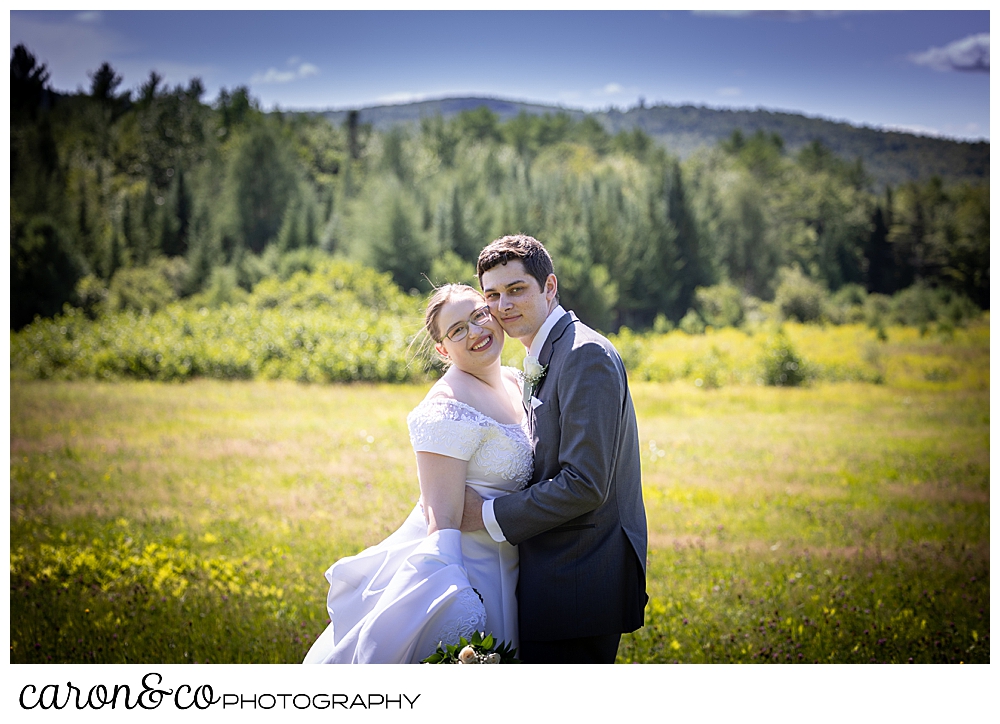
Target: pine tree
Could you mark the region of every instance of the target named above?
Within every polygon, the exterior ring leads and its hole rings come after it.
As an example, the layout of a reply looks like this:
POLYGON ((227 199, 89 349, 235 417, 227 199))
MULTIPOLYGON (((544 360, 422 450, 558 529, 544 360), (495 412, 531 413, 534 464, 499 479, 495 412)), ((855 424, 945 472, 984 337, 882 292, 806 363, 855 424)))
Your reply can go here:
MULTIPOLYGON (((897 291, 895 280, 897 273, 892 247, 888 240, 889 225, 891 216, 888 220, 882 204, 877 204, 872 214, 871 229, 865 249, 866 268, 865 279, 865 285, 868 292, 890 295, 897 291)), ((891 208, 891 192, 887 188, 885 206, 887 210, 891 208)))
POLYGON ((121 232, 116 226, 112 230, 106 258, 102 267, 102 277, 106 282, 111 280, 115 273, 123 266, 121 232))
POLYGON ((234 151, 225 180, 225 190, 228 217, 226 221, 227 253, 231 259, 240 247, 258 255, 275 237, 282 225, 288 205, 298 195, 295 165, 290 151, 281 137, 263 123, 251 130, 234 151))
POLYGON ((36 59, 23 44, 18 44, 12 52, 10 72, 11 82, 10 88, 12 120, 24 116, 33 119, 48 93, 47 86, 50 75, 45 64, 38 64, 36 59))
POLYGON ((11 306, 11 328, 17 330, 30 323, 36 315, 51 316, 61 311, 64 304, 72 300, 76 282, 87 273, 86 263, 74 248, 58 225, 50 218, 38 215, 21 228, 12 229, 10 284, 11 306))
POLYGON ((695 289, 700 286, 707 286, 712 282, 696 225, 687 198, 680 166, 678 160, 672 160, 665 173, 665 191, 667 206, 667 217, 675 234, 673 245, 676 255, 675 267, 678 282, 676 297, 670 307, 661 310, 671 319, 679 319, 693 303, 695 289))
POLYGON ((192 203, 182 167, 178 166, 172 177, 171 184, 163 207, 163 223, 164 232, 161 248, 162 252, 168 256, 182 256, 186 254, 188 248, 191 218, 192 214, 192 203))

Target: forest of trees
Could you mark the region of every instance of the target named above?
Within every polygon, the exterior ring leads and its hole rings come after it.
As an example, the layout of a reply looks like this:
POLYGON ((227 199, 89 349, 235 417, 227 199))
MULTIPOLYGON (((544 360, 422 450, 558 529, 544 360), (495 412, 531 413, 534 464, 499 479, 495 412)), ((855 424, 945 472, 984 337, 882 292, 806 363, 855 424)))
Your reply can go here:
POLYGON ((874 188, 861 160, 844 160, 817 141, 789 154, 779 135, 737 134, 680 162, 639 129, 611 134, 592 116, 576 120, 565 114, 521 115, 503 122, 485 107, 466 111, 452 119, 425 117, 418 128, 401 126, 377 133, 351 112, 340 127, 315 114, 263 112, 245 87, 222 91, 210 102, 199 79, 170 88, 154 70, 138 89, 123 90, 121 76, 107 63, 92 72, 89 93, 63 94, 50 89, 45 64, 19 45, 11 57, 11 326, 14 330, 73 305, 89 310, 150 309, 187 297, 209 306, 236 299, 306 250, 348 258, 388 273, 403 290, 429 291, 429 283, 473 279, 473 263, 481 247, 501 234, 524 232, 540 238, 554 254, 563 302, 601 330, 650 328, 656 319, 679 323, 696 303, 696 290, 724 284, 750 299, 773 300, 780 281, 796 274, 832 293, 848 288, 889 295, 918 283, 963 295, 983 309, 989 303, 989 189, 987 183, 947 185, 935 177, 887 188, 874 188))
MULTIPOLYGON (((525 103, 490 97, 451 97, 400 104, 364 107, 358 111, 361 121, 382 132, 398 125, 418 126, 422 117, 438 115, 450 120, 462 112, 486 106, 504 123, 521 114, 536 115, 564 113, 577 122, 588 116, 596 120, 611 134, 639 129, 683 161, 698 151, 712 147, 727 139, 737 130, 745 136, 753 136, 759 131, 768 136, 776 133, 783 139, 786 150, 793 154, 817 140, 844 159, 864 158, 866 172, 879 188, 939 176, 947 183, 981 183, 989 178, 989 141, 969 141, 883 130, 799 114, 761 109, 728 109, 689 105, 647 104, 641 98, 636 106, 626 109, 612 108, 589 112, 556 106, 525 103)), ((321 111, 321 115, 337 125, 342 125, 350 110, 321 111)))

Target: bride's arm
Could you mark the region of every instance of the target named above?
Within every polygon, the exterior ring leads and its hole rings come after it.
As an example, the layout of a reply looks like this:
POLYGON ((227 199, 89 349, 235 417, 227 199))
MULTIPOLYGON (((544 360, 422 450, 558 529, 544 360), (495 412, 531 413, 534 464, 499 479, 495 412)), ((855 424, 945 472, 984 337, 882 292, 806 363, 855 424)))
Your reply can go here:
POLYGON ((434 453, 421 451, 416 453, 419 484, 424 513, 428 523, 428 534, 444 529, 459 529, 462 521, 467 473, 467 461, 434 453))

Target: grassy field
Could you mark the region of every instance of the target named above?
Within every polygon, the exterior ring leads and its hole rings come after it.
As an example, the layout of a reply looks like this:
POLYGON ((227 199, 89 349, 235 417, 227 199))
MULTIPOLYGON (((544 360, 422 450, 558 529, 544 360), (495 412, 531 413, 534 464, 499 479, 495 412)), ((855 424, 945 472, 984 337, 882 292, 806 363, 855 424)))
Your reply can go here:
MULTIPOLYGON (((647 360, 633 375, 644 465, 644 491, 650 532, 648 625, 622 640, 620 662, 989 662, 989 319, 944 337, 894 327, 882 343, 859 329, 792 327, 786 334, 813 365, 838 363, 862 379, 876 369, 879 383, 850 381, 789 388, 757 386, 740 366, 752 337, 728 330, 697 337, 675 333, 645 340, 647 360), (711 386, 696 365, 710 354, 720 366, 711 386)), ((401 522, 416 500, 415 465, 406 430, 405 415, 423 396, 427 385, 302 385, 286 382, 11 382, 10 494, 11 598, 10 661, 18 662, 297 662, 326 624, 324 571, 334 560, 380 540, 401 522)))

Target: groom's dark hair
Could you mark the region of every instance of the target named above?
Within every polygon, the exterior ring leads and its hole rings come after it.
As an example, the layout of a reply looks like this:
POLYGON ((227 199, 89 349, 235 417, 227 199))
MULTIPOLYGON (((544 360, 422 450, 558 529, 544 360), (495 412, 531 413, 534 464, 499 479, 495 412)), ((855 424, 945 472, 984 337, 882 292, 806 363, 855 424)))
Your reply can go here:
POLYGON ((513 260, 521 261, 526 270, 538 283, 541 289, 545 289, 545 281, 549 275, 554 273, 553 261, 545 248, 537 239, 527 235, 519 234, 504 236, 493 241, 481 251, 477 263, 477 275, 482 287, 482 277, 485 272, 499 265, 504 265, 513 260))

